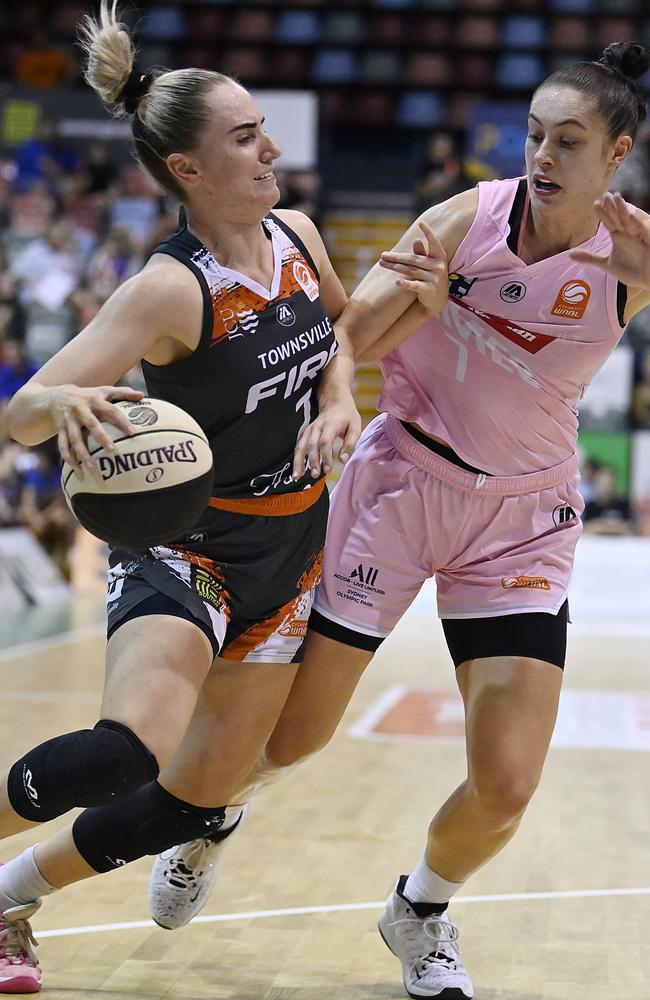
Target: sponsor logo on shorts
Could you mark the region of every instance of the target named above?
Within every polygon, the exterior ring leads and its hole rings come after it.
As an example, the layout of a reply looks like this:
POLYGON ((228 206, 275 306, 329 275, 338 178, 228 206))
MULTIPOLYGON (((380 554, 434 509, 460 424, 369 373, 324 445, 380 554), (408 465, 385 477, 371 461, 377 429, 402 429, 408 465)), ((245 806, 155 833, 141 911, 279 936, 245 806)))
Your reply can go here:
POLYGON ((223 589, 220 583, 210 574, 198 566, 195 570, 194 583, 196 591, 202 599, 207 601, 215 607, 221 607, 221 593, 223 589))
POLYGON ((307 633, 307 620, 291 620, 278 630, 278 634, 286 637, 295 638, 304 638, 307 633))
POLYGON ((500 288, 500 296, 502 300, 510 303, 517 302, 524 298, 526 294, 526 286, 520 282, 508 282, 500 288))
POLYGON ((590 284, 583 280, 574 279, 567 282, 560 289, 551 312, 551 315, 569 319, 581 319, 585 313, 591 294, 590 284))
POLYGON ((554 508, 552 515, 554 523, 557 526, 567 523, 577 518, 577 515, 574 509, 569 505, 559 505, 554 508))
POLYGON ((478 279, 469 279, 456 272, 453 272, 448 275, 449 285, 449 294, 456 298, 464 298, 469 292, 473 284, 478 279))
POLYGON ((551 590, 551 585, 547 579, 543 577, 535 577, 521 576, 502 578, 501 584, 504 589, 532 589, 551 590))
POLYGON ((350 579, 357 579, 362 583, 366 584, 373 588, 378 575, 378 570, 371 566, 369 566, 366 571, 361 563, 350 573, 350 579))

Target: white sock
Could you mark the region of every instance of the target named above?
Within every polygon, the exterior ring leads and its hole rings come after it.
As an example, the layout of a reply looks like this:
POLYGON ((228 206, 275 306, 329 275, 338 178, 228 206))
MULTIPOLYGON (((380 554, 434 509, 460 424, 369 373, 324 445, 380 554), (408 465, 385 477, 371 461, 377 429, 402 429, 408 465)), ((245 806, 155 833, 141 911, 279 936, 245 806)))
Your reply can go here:
POLYGON ((424 853, 417 866, 409 876, 404 887, 404 894, 409 901, 414 903, 419 902, 437 904, 448 903, 451 897, 463 886, 464 882, 457 883, 446 880, 429 868, 424 853))
POLYGON ((56 890, 42 875, 36 864, 34 857, 34 847, 30 847, 17 857, 0 867, 0 910, 5 910, 13 906, 33 902, 43 896, 51 894, 56 890))

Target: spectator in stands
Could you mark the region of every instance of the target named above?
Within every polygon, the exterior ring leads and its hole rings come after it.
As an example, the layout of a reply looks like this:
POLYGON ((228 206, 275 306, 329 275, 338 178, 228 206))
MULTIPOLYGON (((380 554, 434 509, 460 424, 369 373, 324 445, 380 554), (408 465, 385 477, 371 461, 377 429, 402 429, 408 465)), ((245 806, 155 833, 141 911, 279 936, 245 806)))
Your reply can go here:
POLYGON ((121 192, 113 204, 110 214, 110 222, 112 226, 127 230, 130 235, 137 250, 142 251, 150 242, 157 219, 160 213, 162 193, 155 182, 145 172, 140 166, 132 165, 123 170, 121 176, 121 192))
POLYGON ((35 303, 50 309, 60 308, 72 293, 81 275, 81 262, 77 253, 70 225, 64 219, 57 219, 49 225, 43 238, 32 241, 12 264, 11 271, 19 285, 21 299, 27 307, 35 303))
POLYGON ((4 248, 0 244, 0 342, 10 339, 22 341, 25 333, 24 322, 24 311, 19 300, 16 287, 16 283, 10 272, 7 254, 4 248))
POLYGON ((627 535, 633 533, 632 516, 631 508, 628 498, 621 493, 618 487, 616 470, 611 465, 602 465, 595 474, 593 481, 594 487, 594 497, 586 503, 583 519, 586 531, 593 534, 608 535, 627 535))
POLYGON ((53 194, 59 195, 66 181, 70 182, 71 177, 78 164, 78 158, 75 152, 64 145, 60 140, 56 124, 47 118, 42 123, 36 135, 24 143, 18 150, 16 156, 16 165, 17 171, 14 185, 15 191, 28 191, 37 181, 44 181, 53 194))
POLYGON ((75 65, 70 55, 51 41, 48 33, 42 26, 38 26, 34 31, 27 47, 18 58, 14 72, 16 82, 26 86, 48 88, 63 86, 73 78, 75 73, 75 65))
POLYGON ((277 207, 301 211, 318 224, 319 208, 319 198, 321 182, 320 176, 316 171, 306 169, 302 170, 285 170, 280 172, 278 183, 281 193, 281 200, 277 207))
POLYGON ((66 578, 70 579, 70 554, 76 528, 76 522, 65 501, 60 486, 60 473, 61 465, 55 438, 34 449, 29 450, 30 465, 24 469, 20 494, 17 505, 18 522, 31 531, 66 578))
POLYGON ((25 351, 24 344, 18 340, 9 339, 4 342, 2 358, 0 362, 0 402, 8 401, 37 371, 37 366, 27 358, 25 351))
POLYGON ((415 189, 417 203, 416 207, 418 214, 435 204, 442 202, 470 186, 464 175, 460 159, 457 153, 456 143, 452 135, 445 131, 433 133, 427 140, 424 153, 424 157, 415 189))
POLYGON ((650 429, 650 348, 638 353, 636 360, 636 379, 633 394, 633 420, 635 428, 650 429))
POLYGON ((84 194, 93 195, 108 195, 118 180, 118 171, 112 160, 108 148, 105 144, 97 142, 90 146, 86 160, 82 164, 80 171, 81 182, 79 191, 84 194))

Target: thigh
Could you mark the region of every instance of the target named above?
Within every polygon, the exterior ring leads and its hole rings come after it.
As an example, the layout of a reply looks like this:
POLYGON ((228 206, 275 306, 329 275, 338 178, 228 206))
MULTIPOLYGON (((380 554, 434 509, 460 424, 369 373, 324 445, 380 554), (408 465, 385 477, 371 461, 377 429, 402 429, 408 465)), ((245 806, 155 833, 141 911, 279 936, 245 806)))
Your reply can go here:
POLYGON ((535 787, 541 774, 555 724, 563 676, 563 671, 556 666, 537 659, 521 657, 487 657, 464 662, 457 670, 457 679, 465 706, 467 751, 469 775, 476 782, 520 782, 525 793, 535 787))
POLYGON ((363 672, 373 656, 372 652, 350 646, 311 631, 307 635, 304 659, 298 671, 283 709, 267 745, 267 755, 274 766, 287 766, 322 748, 331 738, 354 692, 363 672))
POLYGON ((285 704, 298 668, 296 664, 240 662, 217 658, 206 678, 189 725, 177 752, 161 773, 160 782, 173 794, 196 805, 207 807, 226 804, 239 789, 263 750, 285 704))
POLYGON ((120 722, 133 730, 156 757, 161 768, 176 749, 193 713, 196 700, 213 660, 212 646, 204 632, 188 620, 166 615, 150 615, 129 620, 112 634, 107 647, 106 674, 100 717, 120 722))
POLYGON ((429 476, 398 452, 384 432, 381 418, 365 432, 361 443, 346 466, 332 496, 321 581, 317 590, 311 626, 328 637, 372 652, 377 649, 413 601, 425 579, 432 574, 424 496, 429 488, 429 476))

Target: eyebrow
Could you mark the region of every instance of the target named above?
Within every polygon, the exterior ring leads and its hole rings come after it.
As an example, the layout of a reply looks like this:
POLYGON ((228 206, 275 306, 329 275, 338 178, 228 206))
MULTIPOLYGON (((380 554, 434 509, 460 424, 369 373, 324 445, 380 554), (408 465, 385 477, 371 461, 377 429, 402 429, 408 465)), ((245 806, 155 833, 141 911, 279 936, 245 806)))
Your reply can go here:
MULTIPOLYGON (((553 127, 560 127, 564 125, 574 125, 581 128, 586 131, 588 130, 584 124, 578 120, 573 118, 568 118, 556 123, 553 127)), ((539 124, 542 125, 542 123, 532 112, 528 114, 530 119, 531 118, 539 124)))
MULTIPOLYGON (((254 129, 258 126, 257 122, 248 122, 236 126, 230 129, 228 134, 241 130, 254 129)), ((259 123, 259 125, 263 125, 265 121, 265 117, 262 117, 259 123)))

